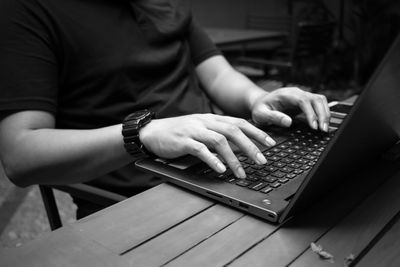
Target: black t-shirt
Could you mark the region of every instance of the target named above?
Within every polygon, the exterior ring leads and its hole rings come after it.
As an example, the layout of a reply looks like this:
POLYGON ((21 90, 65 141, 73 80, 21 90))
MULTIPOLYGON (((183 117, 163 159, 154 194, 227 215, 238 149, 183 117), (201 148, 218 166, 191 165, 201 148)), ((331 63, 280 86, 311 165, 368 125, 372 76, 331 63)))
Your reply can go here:
MULTIPOLYGON (((3 0, 0 4, 0 114, 24 110, 42 110, 50 112, 56 116, 56 127, 62 129, 92 129, 120 123, 125 116, 134 111, 146 108, 155 111, 160 118, 186 114, 210 112, 209 101, 200 87, 194 73, 194 67, 204 60, 220 53, 207 36, 194 22, 190 13, 180 0, 168 1, 149 1, 151 7, 146 7, 146 0, 116 0, 3 0), (153 8, 168 12, 162 17, 157 17, 159 13, 150 14, 153 8)), ((89 183, 128 195, 158 183, 158 180, 135 170, 132 164, 89 183)))

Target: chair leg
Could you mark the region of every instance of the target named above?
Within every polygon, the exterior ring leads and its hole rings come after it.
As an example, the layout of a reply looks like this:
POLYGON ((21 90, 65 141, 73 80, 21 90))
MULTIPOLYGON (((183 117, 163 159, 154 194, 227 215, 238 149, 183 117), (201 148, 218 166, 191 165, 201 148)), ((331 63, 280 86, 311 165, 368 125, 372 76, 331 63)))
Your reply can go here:
POLYGON ((48 218, 51 230, 55 230, 63 226, 62 225, 62 224, 58 209, 54 195, 52 188, 45 186, 39 185, 40 192, 42 197, 45 208, 48 218))

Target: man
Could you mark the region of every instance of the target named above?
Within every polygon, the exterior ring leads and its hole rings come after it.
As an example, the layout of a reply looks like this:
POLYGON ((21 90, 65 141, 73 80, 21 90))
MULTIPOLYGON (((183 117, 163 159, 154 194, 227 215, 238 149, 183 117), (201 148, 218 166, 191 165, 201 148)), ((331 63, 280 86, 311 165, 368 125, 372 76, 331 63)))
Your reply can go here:
MULTIPOLYGON (((62 184, 84 182, 128 196, 142 191, 160 182, 157 178, 136 171, 131 163, 146 150, 161 157, 172 158, 188 154, 197 156, 217 172, 223 172, 229 167, 237 177, 244 178, 246 174, 232 150, 228 140, 259 164, 265 164, 266 160, 251 139, 266 145, 273 145, 274 141, 264 132, 239 117, 252 119, 258 124, 271 123, 286 127, 290 126, 291 118, 282 112, 298 109, 305 113, 310 127, 327 131, 329 119, 329 111, 325 97, 305 92, 297 88, 283 88, 268 94, 232 68, 195 22, 183 1, 153 0, 69 0, 3 0, 0 5, 0 115, 0 147, 2 163, 9 178, 19 186, 38 184, 62 184), (212 114, 210 100, 214 103, 232 117, 212 114), (131 121, 138 121, 138 114, 144 116, 146 125, 133 125, 131 121), (134 126, 135 130, 122 132, 123 125, 127 128, 134 126), (145 109, 156 112, 155 120, 145 109), (211 152, 219 153, 225 164, 211 152)), ((98 209, 88 207, 78 218, 98 209)), ((80 208, 87 204, 80 200, 75 200, 80 208)))

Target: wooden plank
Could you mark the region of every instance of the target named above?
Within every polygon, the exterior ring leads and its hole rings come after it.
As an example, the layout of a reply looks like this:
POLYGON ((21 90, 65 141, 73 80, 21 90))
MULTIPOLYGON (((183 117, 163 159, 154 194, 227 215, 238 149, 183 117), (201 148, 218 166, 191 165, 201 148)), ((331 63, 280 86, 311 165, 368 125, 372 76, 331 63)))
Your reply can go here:
POLYGON ((70 228, 63 228, 53 232, 49 235, 39 238, 28 243, 21 247, 17 248, 3 250, 0 254, 1 264, 2 267, 23 267, 27 266, 34 267, 73 266, 104 266, 123 267, 128 266, 122 257, 112 252, 101 245, 86 238, 81 236, 78 232, 74 231, 70 228))
MULTIPOLYGON (((373 194, 369 197, 358 207, 347 216, 341 222, 315 242, 322 246, 325 250, 334 256, 333 260, 339 265, 343 266, 345 258, 352 254, 357 257, 364 249, 396 214, 400 209, 400 174, 400 172, 382 186, 373 194)), ((331 262, 322 260, 309 248, 305 253, 294 262, 291 266, 332 266, 331 262)))
POLYGON ((198 266, 223 266, 232 259, 240 255, 241 253, 262 240, 278 227, 251 216, 245 216, 228 227, 198 245, 186 253, 167 264, 166 266, 189 266, 193 267, 198 266))
POLYGON ((243 213, 221 205, 215 205, 194 217, 175 227, 165 233, 160 235, 146 243, 123 255, 124 258, 134 266, 159 266, 164 264, 199 243, 206 239, 238 219, 243 216, 243 213))
POLYGON ((366 170, 348 180, 346 186, 339 187, 325 198, 303 213, 296 216, 290 220, 277 231, 239 258, 232 262, 231 266, 285 266, 289 264, 306 250, 309 248, 311 242, 316 240, 336 224, 342 218, 347 214, 358 204, 367 197, 371 190, 383 182, 375 177, 390 177, 396 173, 396 168, 395 164, 381 162, 371 170, 366 170))
POLYGON ((184 190, 168 184, 163 184, 149 190, 87 217, 75 223, 72 227, 77 231, 96 241, 115 252, 121 254, 156 236, 166 230, 213 205, 213 202, 184 190))
POLYGON ((357 266, 373 267, 377 266, 394 267, 400 266, 400 220, 398 220, 384 235, 376 244, 356 265, 357 266))

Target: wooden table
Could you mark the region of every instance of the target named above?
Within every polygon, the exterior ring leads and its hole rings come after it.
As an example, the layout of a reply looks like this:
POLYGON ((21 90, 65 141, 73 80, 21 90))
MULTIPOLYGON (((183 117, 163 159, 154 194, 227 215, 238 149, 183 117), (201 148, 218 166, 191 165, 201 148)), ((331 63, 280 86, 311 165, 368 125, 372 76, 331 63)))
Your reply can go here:
POLYGON ((262 31, 258 30, 242 29, 220 28, 206 28, 205 30, 210 37, 213 42, 220 47, 238 44, 241 44, 253 42, 273 40, 278 40, 287 37, 288 33, 283 31, 278 31, 264 30, 262 31))
POLYGON ((163 184, 60 229, 18 248, 0 251, 0 262, 1 266, 153 266, 287 266, 344 266, 345 259, 354 258, 353 263, 357 266, 399 266, 400 262, 400 222, 398 221, 400 208, 400 181, 399 162, 382 161, 372 168, 368 168, 347 180, 343 186, 337 186, 333 192, 304 211, 281 225, 275 225, 233 209, 219 204, 169 184, 163 184), (323 249, 333 255, 333 260, 324 260, 310 249, 311 242, 321 245, 323 249))

